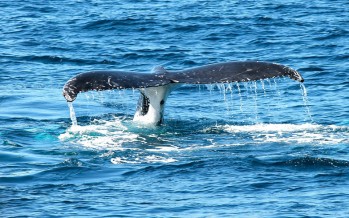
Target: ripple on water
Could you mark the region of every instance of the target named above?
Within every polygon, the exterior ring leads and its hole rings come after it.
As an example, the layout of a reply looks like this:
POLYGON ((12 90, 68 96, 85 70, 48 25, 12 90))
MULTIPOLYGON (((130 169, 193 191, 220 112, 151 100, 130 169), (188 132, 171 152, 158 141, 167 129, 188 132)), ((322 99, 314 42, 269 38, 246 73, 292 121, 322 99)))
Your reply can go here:
POLYGON ((273 166, 284 166, 297 168, 302 169, 314 170, 321 171, 324 169, 338 169, 336 168, 348 169, 349 165, 349 161, 336 159, 332 158, 320 157, 305 156, 301 157, 298 157, 288 158, 288 160, 277 161, 273 163, 270 164, 273 166))

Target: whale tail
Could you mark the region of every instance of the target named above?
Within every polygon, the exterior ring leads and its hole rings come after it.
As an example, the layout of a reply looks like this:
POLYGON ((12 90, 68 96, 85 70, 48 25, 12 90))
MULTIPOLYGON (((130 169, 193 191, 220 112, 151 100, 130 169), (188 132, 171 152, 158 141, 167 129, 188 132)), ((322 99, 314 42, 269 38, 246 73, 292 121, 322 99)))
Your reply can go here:
POLYGON ((287 77, 300 82, 305 81, 298 72, 289 67, 273 63, 261 62, 245 61, 243 62, 231 62, 221 63, 172 72, 167 71, 161 66, 154 68, 151 74, 134 72, 114 71, 95 71, 79 74, 68 81, 63 88, 63 95, 68 102, 73 102, 79 93, 94 90, 98 91, 116 89, 127 89, 131 88, 140 90, 141 94, 134 120, 144 123, 157 124, 161 124, 163 120, 163 114, 166 100, 168 96, 173 89, 181 84, 204 84, 223 83, 240 82, 255 81, 269 78, 282 77, 287 77))

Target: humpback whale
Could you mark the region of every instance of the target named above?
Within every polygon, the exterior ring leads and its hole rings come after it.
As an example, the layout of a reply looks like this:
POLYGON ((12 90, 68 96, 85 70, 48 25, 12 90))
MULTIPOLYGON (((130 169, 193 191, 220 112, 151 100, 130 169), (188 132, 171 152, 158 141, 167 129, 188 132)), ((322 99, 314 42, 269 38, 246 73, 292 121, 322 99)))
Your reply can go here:
POLYGON ((161 66, 154 67, 151 73, 128 72, 122 71, 92 71, 79 74, 67 81, 63 88, 63 95, 68 102, 73 102, 80 92, 86 92, 92 90, 99 91, 117 89, 139 89, 140 95, 136 111, 133 120, 145 124, 159 125, 163 123, 164 109, 167 98, 173 90, 183 84, 204 84, 225 83, 255 81, 269 78, 282 77, 287 77, 300 82, 304 81, 299 72, 289 67, 274 63, 250 61, 242 61, 238 62, 227 62, 208 65, 177 71, 168 71, 161 66))

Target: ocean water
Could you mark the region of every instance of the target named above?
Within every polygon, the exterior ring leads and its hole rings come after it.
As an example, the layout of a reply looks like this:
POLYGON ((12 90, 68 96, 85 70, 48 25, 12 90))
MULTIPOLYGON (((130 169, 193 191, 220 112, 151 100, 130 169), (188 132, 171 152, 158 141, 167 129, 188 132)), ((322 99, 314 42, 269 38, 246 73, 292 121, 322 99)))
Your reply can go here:
POLYGON ((208 1, 198 0, 176 1, 163 0, 121 1, 82 0, 22 1, 0 1, 0 211, 2 217, 348 217, 349 205, 349 2, 344 0, 289 1, 208 1), (138 97, 138 90, 125 90, 82 93, 73 104, 79 126, 72 126, 68 104, 62 95, 62 88, 66 81, 78 73, 93 70, 119 70, 149 72, 154 66, 161 65, 171 71, 226 61, 241 61, 245 60, 277 62, 297 69, 305 79, 304 86, 287 78, 244 83, 200 85, 186 85, 176 90, 169 96, 166 108, 164 125, 151 128, 132 123, 138 97))

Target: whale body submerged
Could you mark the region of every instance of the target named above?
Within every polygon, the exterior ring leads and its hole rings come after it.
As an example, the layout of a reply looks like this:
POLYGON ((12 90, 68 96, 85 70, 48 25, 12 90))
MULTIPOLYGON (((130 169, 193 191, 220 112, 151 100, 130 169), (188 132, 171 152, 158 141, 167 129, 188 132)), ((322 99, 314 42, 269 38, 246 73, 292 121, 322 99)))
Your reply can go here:
POLYGON ((63 88, 63 95, 68 102, 73 102, 80 92, 86 92, 92 90, 99 91, 117 89, 138 89, 141 93, 133 120, 145 124, 160 125, 163 121, 165 103, 171 91, 183 84, 202 84, 225 83, 255 81, 269 78, 282 77, 288 77, 299 82, 303 82, 304 80, 299 72, 289 67, 275 63, 248 61, 243 61, 239 62, 229 62, 213 64, 179 71, 167 71, 161 66, 154 67, 151 73, 128 72, 122 71, 92 71, 79 74, 67 81, 63 88))

